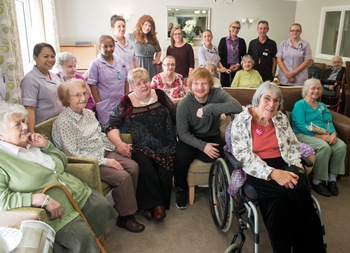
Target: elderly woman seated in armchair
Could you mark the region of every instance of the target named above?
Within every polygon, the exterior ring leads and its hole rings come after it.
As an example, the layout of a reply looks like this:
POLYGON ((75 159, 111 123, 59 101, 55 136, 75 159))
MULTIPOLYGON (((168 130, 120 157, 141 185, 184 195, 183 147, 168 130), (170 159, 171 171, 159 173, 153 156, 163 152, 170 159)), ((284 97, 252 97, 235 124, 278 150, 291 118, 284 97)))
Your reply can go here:
POLYGON ((108 202, 96 191, 91 189, 74 176, 65 172, 67 161, 66 156, 40 134, 34 133, 28 133, 27 110, 21 105, 1 104, 0 109, 0 154, 1 158, 0 163, 0 212, 21 207, 37 207, 45 209, 49 218, 49 224, 56 232, 54 247, 54 252, 99 252, 93 235, 85 222, 73 208, 63 191, 58 188, 52 188, 47 191, 47 195, 40 192, 50 184, 56 183, 66 185, 96 235, 100 236, 105 230, 109 220, 116 216, 116 212, 108 202))
POLYGON ((101 127, 94 114, 89 110, 85 109, 88 101, 88 91, 85 82, 79 79, 72 79, 61 84, 58 89, 58 96, 65 108, 61 113, 53 124, 52 135, 54 144, 68 156, 87 157, 97 159, 100 167, 101 180, 113 187, 112 194, 116 209, 119 215, 117 221, 117 226, 124 228, 131 232, 143 232, 144 226, 136 221, 133 215, 138 209, 135 195, 138 181, 139 168, 137 163, 129 158, 131 156, 124 156, 117 152, 121 152, 121 145, 111 143, 105 134, 101 132, 101 127))
POLYGON ((320 221, 313 206, 306 175, 301 167, 299 147, 298 141, 292 129, 286 116, 280 111, 283 104, 282 93, 274 83, 264 82, 256 91, 253 97, 251 106, 247 106, 245 110, 235 118, 232 124, 232 151, 235 156, 242 164, 242 168, 247 174, 247 182, 253 186, 258 195, 259 205, 264 222, 267 229, 274 252, 291 252, 291 248, 296 252, 325 252, 322 237, 322 231, 320 221))

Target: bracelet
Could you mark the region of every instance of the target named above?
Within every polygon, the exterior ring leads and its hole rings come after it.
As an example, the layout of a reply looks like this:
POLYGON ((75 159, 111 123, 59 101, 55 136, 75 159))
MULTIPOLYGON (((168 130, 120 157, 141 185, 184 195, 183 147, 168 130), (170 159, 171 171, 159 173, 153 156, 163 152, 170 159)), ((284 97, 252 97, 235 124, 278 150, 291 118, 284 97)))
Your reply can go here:
POLYGON ((124 141, 120 141, 120 142, 116 144, 116 149, 118 146, 119 145, 124 141))
POLYGON ((44 202, 41 207, 43 209, 45 209, 47 204, 51 197, 48 195, 46 195, 46 198, 44 202))

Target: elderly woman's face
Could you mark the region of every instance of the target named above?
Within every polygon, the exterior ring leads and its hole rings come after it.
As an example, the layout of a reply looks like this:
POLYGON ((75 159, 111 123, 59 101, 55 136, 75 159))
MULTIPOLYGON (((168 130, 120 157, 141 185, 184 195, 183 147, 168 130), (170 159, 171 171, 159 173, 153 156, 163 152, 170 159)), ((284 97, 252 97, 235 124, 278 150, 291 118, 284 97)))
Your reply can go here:
POLYGON ((142 99, 148 98, 151 92, 151 87, 150 82, 149 80, 141 79, 135 79, 132 86, 133 91, 135 94, 137 98, 142 99))
POLYGON ((4 141, 11 144, 22 147, 25 147, 27 143, 28 139, 28 127, 26 123, 25 118, 20 114, 12 114, 9 119, 8 127, 5 132, 0 133, 0 140, 4 141))
POLYGON ((87 90, 87 89, 77 85, 71 85, 73 86, 69 87, 69 107, 75 112, 81 114, 83 110, 86 106, 88 100, 89 94, 87 90))
POLYGON ((175 61, 174 59, 166 58, 163 62, 163 64, 164 74, 167 75, 173 74, 175 71, 175 65, 176 67, 175 61))
POLYGON ((62 73, 65 80, 69 80, 73 78, 75 78, 76 72, 77 74, 77 69, 76 62, 73 60, 69 60, 65 62, 62 67, 62 73))
POLYGON ((305 95, 305 98, 309 99, 316 100, 322 95, 322 89, 321 84, 313 84, 315 85, 311 85, 308 89, 305 95))
POLYGON ((250 71, 253 67, 253 63, 251 58, 249 58, 245 59, 242 63, 243 63, 243 70, 246 71, 250 71))
POLYGON ((270 90, 261 96, 258 106, 258 111, 260 115, 259 116, 264 118, 268 120, 275 116, 278 110, 280 103, 280 99, 275 93, 270 90))
POLYGON ((205 67, 210 73, 213 77, 214 77, 216 73, 215 72, 215 68, 213 66, 209 66, 209 65, 205 67))

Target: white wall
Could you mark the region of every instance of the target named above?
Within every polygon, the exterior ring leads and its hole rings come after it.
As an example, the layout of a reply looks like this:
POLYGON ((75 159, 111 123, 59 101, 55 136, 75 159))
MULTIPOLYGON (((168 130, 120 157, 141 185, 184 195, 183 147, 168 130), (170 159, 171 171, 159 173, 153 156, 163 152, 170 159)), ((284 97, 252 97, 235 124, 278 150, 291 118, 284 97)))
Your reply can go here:
POLYGON ((256 26, 258 20, 264 19, 269 21, 270 25, 269 37, 273 39, 278 43, 288 37, 289 26, 294 22, 297 3, 280 0, 235 0, 233 4, 222 3, 220 0, 216 4, 214 0, 177 0, 176 2, 172 0, 123 0, 56 0, 55 3, 60 43, 63 44, 73 43, 77 41, 90 41, 97 44, 98 37, 102 34, 111 34, 109 20, 113 14, 122 13, 127 13, 132 15, 130 20, 127 23, 127 33, 131 33, 139 17, 145 14, 151 15, 155 21, 158 34, 157 35, 162 47, 169 45, 169 41, 166 37, 167 24, 166 13, 167 13, 166 6, 201 7, 207 7, 212 8, 212 18, 211 27, 214 37, 213 43, 217 46, 220 39, 228 34, 228 26, 231 21, 235 19, 248 18, 255 18, 254 24, 250 27, 243 25, 241 30, 239 36, 245 39, 248 46, 250 40, 257 37, 256 26))
MULTIPOLYGON (((302 24, 303 28, 302 38, 309 42, 312 49, 313 56, 315 56, 319 30, 319 25, 322 7, 333 6, 339 6, 350 5, 350 0, 306 0, 299 3, 298 1, 296 11, 295 21, 302 24)), ((324 60, 315 58, 315 62, 323 62, 331 65, 331 61, 324 60)))

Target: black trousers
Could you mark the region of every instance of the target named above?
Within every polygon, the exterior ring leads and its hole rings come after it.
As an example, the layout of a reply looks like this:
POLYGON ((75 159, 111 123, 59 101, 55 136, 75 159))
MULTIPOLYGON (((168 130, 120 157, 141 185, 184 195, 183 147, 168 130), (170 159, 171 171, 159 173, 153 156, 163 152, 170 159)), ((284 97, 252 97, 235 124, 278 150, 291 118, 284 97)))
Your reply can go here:
POLYGON ((170 206, 170 201, 172 186, 172 182, 173 172, 164 168, 157 163, 149 157, 141 152, 133 152, 131 158, 139 164, 139 173, 138 184, 136 193, 136 197, 139 210, 149 209, 158 206, 162 206, 164 205, 167 210, 170 206))
POLYGON ((264 222, 267 229, 274 253, 300 253, 315 252, 319 253, 326 252, 323 244, 321 224, 314 208, 310 193, 309 185, 305 174, 299 172, 295 166, 288 167, 282 158, 266 159, 265 160, 269 166, 279 169, 291 171, 299 176, 298 184, 292 190, 279 185, 276 181, 272 180, 268 181, 247 175, 247 182, 254 187, 258 195, 259 205, 264 222))
POLYGON ((222 87, 231 87, 232 82, 235 76, 236 72, 232 72, 230 73, 221 73, 220 75, 220 79, 222 87))
MULTIPOLYGON (((198 149, 183 142, 179 140, 176 147, 176 155, 174 161, 175 183, 175 187, 180 187, 185 190, 188 190, 188 184, 187 180, 188 170, 190 165, 193 161, 196 158, 204 162, 209 163, 213 162, 217 159, 212 159, 203 152, 198 149)), ((215 136, 203 137, 199 139, 208 143, 214 143, 218 144, 220 145, 215 147, 220 151, 220 157, 224 157, 223 147, 225 143, 221 138, 219 134, 215 136)))

